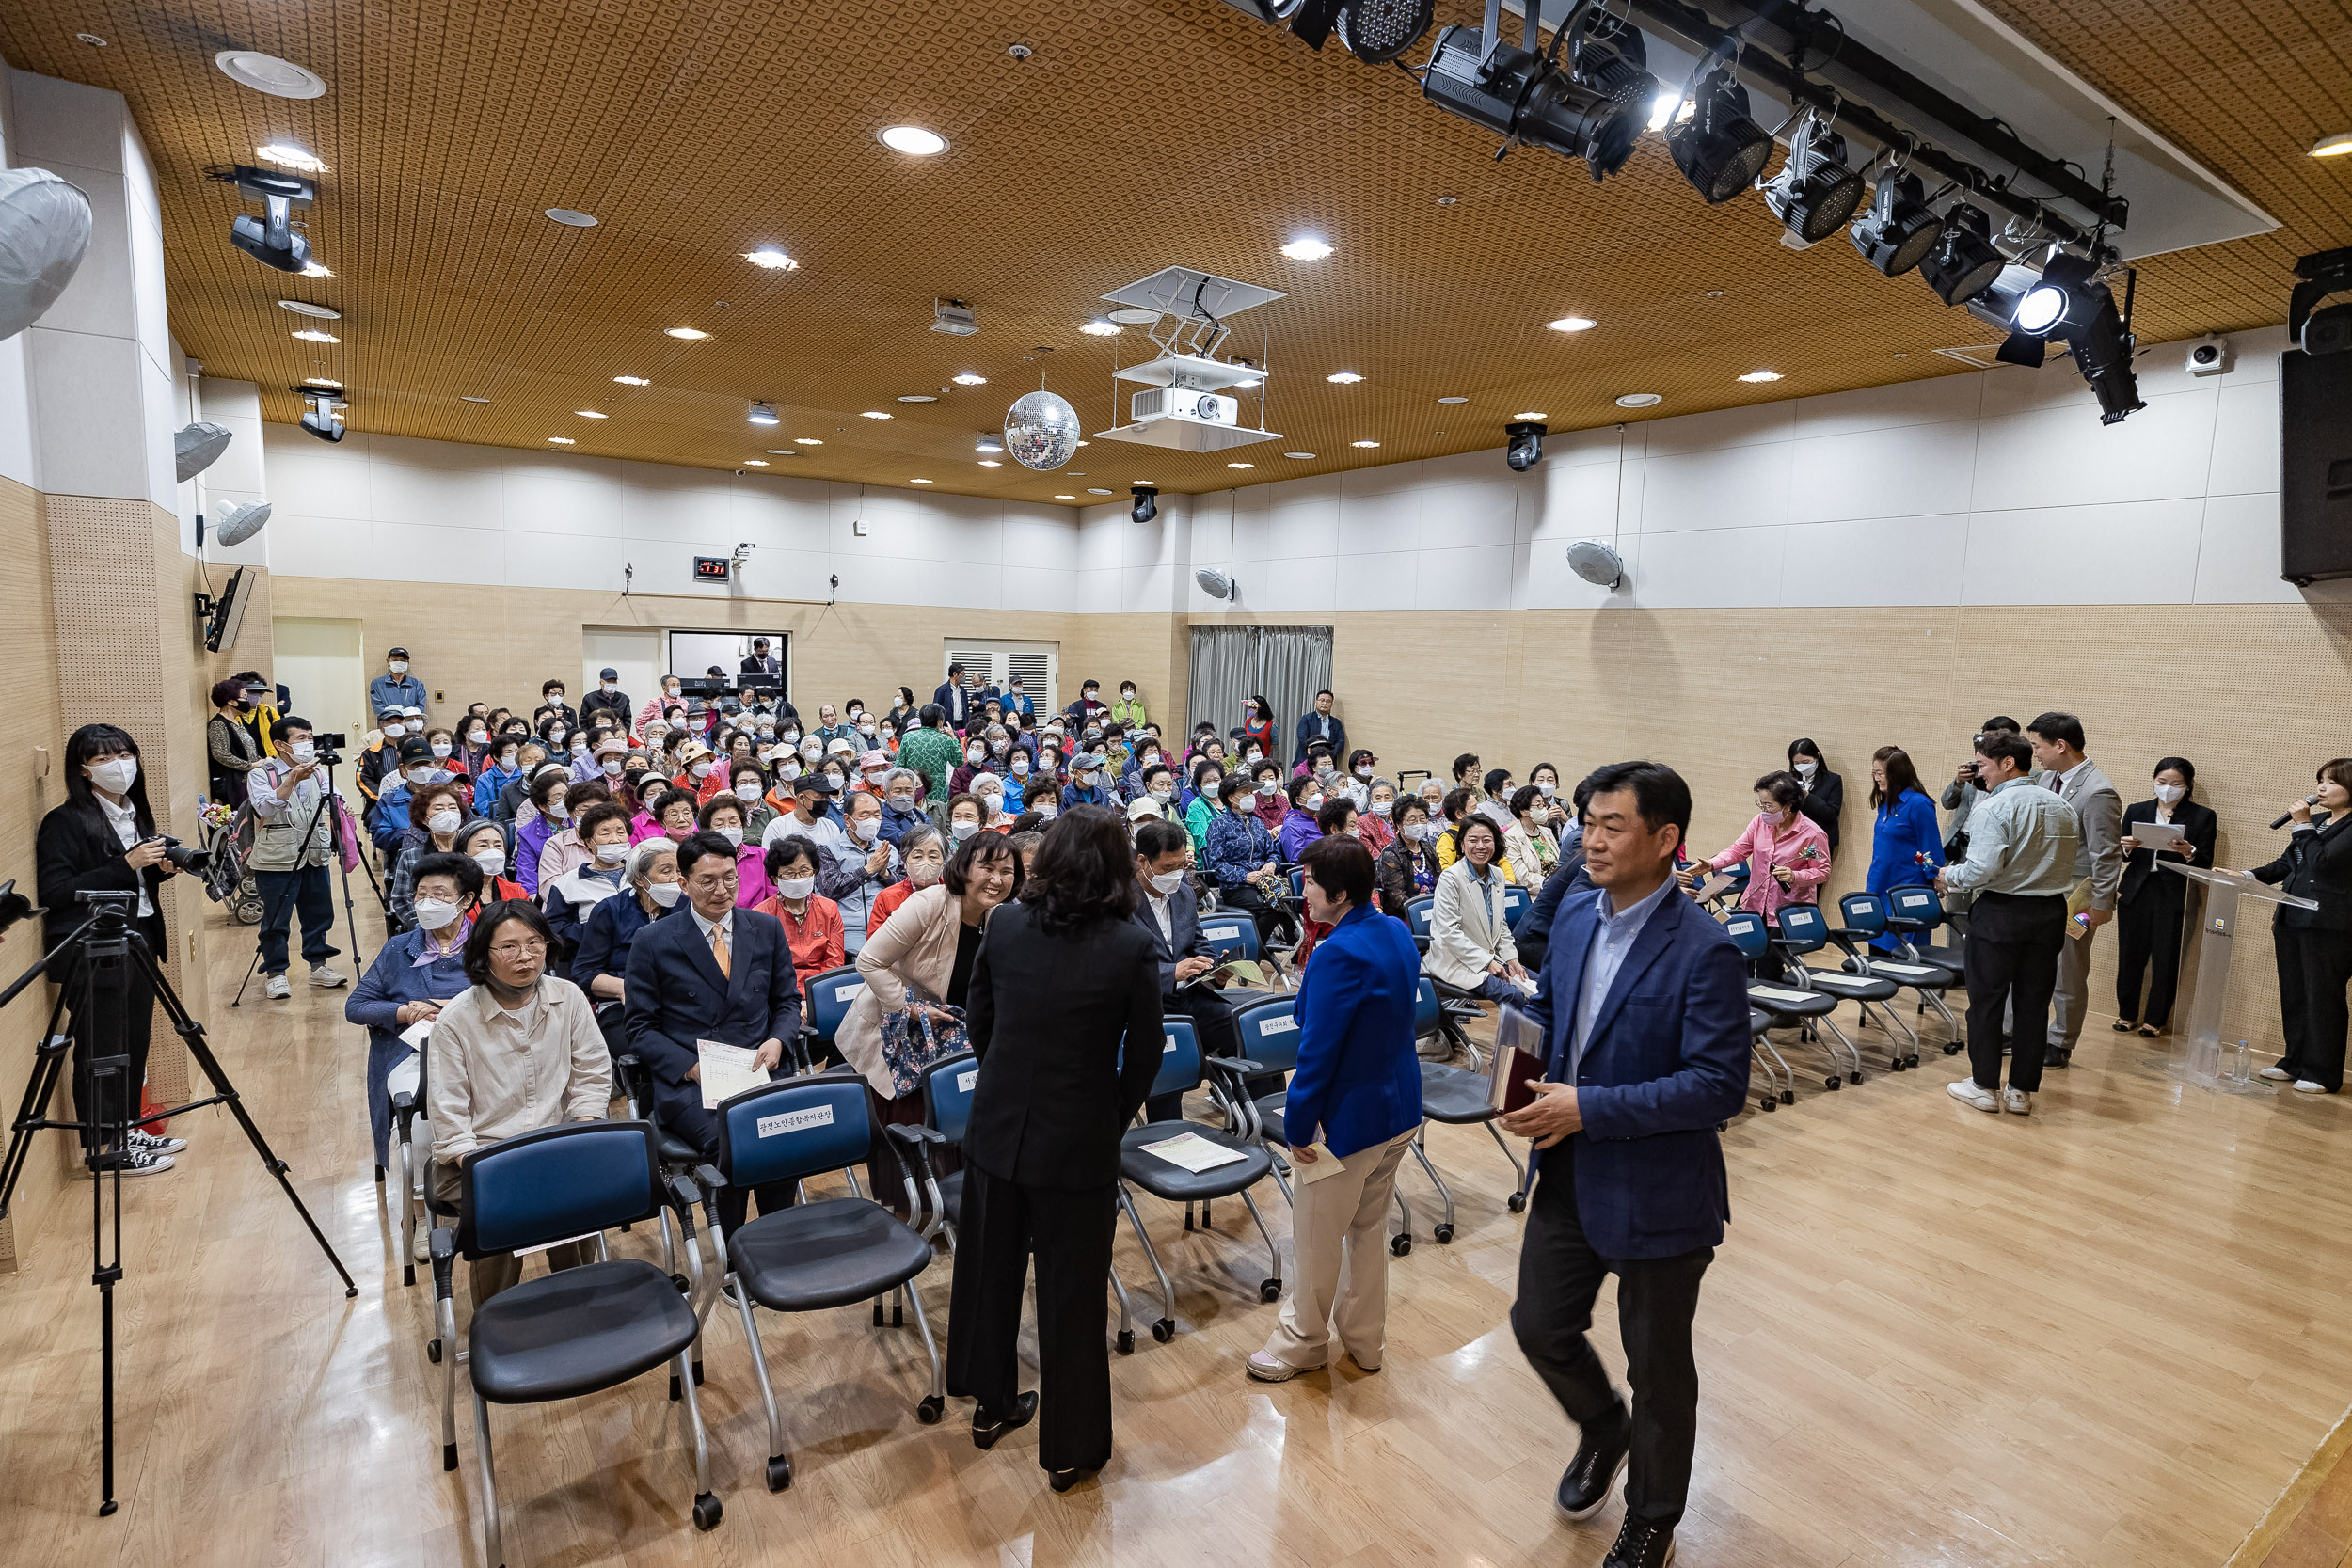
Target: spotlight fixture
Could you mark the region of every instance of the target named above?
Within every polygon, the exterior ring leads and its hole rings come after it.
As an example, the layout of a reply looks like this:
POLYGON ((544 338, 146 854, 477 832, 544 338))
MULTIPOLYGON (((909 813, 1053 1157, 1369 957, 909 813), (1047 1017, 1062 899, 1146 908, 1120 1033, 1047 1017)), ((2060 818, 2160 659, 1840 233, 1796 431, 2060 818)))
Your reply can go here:
POLYGON ((288 389, 304 398, 309 406, 299 422, 301 428, 318 438, 332 443, 341 442, 345 435, 344 411, 346 401, 338 389, 316 383, 296 384, 288 389))
POLYGON ((270 144, 256 148, 256 156, 264 161, 306 174, 319 174, 328 172, 328 166, 314 156, 299 148, 286 144, 270 144))
POLYGON ((1543 456, 1543 439, 1549 429, 1544 423, 1528 420, 1516 420, 1505 426, 1509 443, 1506 452, 1506 462, 1513 472, 1523 472, 1539 463, 1543 456))
POLYGON ((2065 339, 2076 365, 2099 402, 2102 424, 2115 424, 2143 406, 2131 363, 2136 341, 2096 260, 2054 248, 2036 278, 2029 268, 2011 266, 1996 285, 1969 309, 1981 319, 1995 320, 1995 312, 2008 306, 2010 334, 1995 354, 2002 362, 2034 366, 2042 364, 2047 340, 2065 339))
POLYGON ((1668 132, 1668 150, 1680 172, 1708 204, 1722 204, 1748 187, 1769 160, 1772 148, 1772 136, 1751 118, 1748 95, 1725 67, 1719 65, 1707 72, 1693 92, 1685 89, 1694 107, 1689 119, 1678 119, 1668 132))
POLYGON ((1542 0, 1534 0, 1527 8, 1518 48, 1489 40, 1482 29, 1457 24, 1441 31, 1422 82, 1424 97, 1457 117, 1504 135, 1509 144, 1536 145, 1568 157, 1583 157, 1596 182, 1617 172, 1627 161, 1659 89, 1646 69, 1645 46, 1639 31, 1597 9, 1582 13, 1567 70, 1557 65, 1558 36, 1549 55, 1539 52, 1542 0))
POLYGON ((1845 141, 1808 109, 1791 134, 1790 150, 1781 170, 1762 189, 1766 203, 1787 230, 1783 243, 1802 249, 1819 243, 1852 218, 1864 198, 1862 177, 1848 165, 1845 141))
POLYGON ((766 402, 754 402, 747 414, 747 422, 756 426, 772 427, 780 424, 780 418, 773 406, 766 402))
POLYGON ((1321 260, 1332 254, 1333 247, 1322 239, 1311 236, 1302 236, 1283 245, 1279 248, 1281 254, 1293 260, 1303 261, 1321 260))
POLYGON ((908 125, 897 125, 884 128, 878 133, 878 139, 894 150, 913 156, 929 157, 944 152, 949 146, 946 138, 924 128, 908 125))
POLYGON ((2286 322, 2289 336, 2306 356, 2317 356, 2352 352, 2352 302, 2322 307, 2321 302, 2332 294, 2352 291, 2352 248, 2341 247, 2302 256, 2296 263, 2296 282, 2290 294, 2286 322))
POLYGON ((1364 378, 1360 373, 1350 372, 1333 372, 1326 377, 1327 382, 1342 385, 1354 385, 1361 382, 1364 378))
POLYGON ((777 246, 762 246, 745 254, 744 258, 748 262, 767 270, 777 271, 798 270, 800 263, 777 246))
POLYGON ((644 387, 650 385, 649 379, 643 377, 624 374, 612 377, 613 383, 632 387, 644 387))
POLYGON ((989 454, 1001 454, 1005 450, 1001 433, 993 431, 982 431, 977 433, 976 439, 976 451, 989 454))
POLYGON ((1590 330, 1597 325, 1593 319, 1571 315, 1554 320, 1547 324, 1549 329, 1565 333, 1573 333, 1590 330))
POLYGON ((959 373, 950 378, 956 386, 974 387, 985 385, 987 381, 986 377, 969 372, 959 373))
POLYGON ((1121 329, 1118 325, 1101 317, 1096 317, 1082 325, 1078 330, 1089 336, 1104 337, 1117 335, 1121 329))
POLYGON ((1947 211, 1936 242, 1919 261, 1920 274, 1947 306, 1965 305, 1995 283, 2005 265, 2005 260, 1990 242, 1990 219, 1981 210, 1963 201, 1947 211))
POLYGON ((1158 492, 1154 485, 1139 483, 1131 487, 1131 516, 1136 523, 1148 524, 1154 520, 1158 514, 1156 499, 1158 492))
POLYGON ((1927 206, 1922 180, 1903 169, 1892 168, 1879 176, 1869 210, 1851 227, 1850 237, 1857 252, 1884 277, 1898 277, 1917 267, 1935 249, 1942 237, 1945 222, 1927 206))
MULTIPOLYGON (((1435 22, 1434 0, 1339 0, 1334 24, 1343 48, 1364 63, 1379 65, 1398 59, 1422 39, 1435 22)), ((1294 31, 1318 46, 1320 42, 1304 14, 1292 24, 1294 31)))
POLYGON ((689 326, 678 326, 665 329, 665 334, 680 341, 694 341, 706 340, 710 336, 707 332, 689 326))
POLYGON ((308 237, 292 230, 293 208, 314 204, 317 186, 309 179, 237 165, 212 176, 222 182, 233 184, 244 198, 263 203, 265 214, 262 219, 242 214, 232 221, 231 244, 263 264, 283 272, 302 273, 310 262, 308 237))
POLYGON ((979 329, 975 309, 962 299, 934 298, 934 319, 930 329, 941 334, 966 337, 977 335, 979 329))

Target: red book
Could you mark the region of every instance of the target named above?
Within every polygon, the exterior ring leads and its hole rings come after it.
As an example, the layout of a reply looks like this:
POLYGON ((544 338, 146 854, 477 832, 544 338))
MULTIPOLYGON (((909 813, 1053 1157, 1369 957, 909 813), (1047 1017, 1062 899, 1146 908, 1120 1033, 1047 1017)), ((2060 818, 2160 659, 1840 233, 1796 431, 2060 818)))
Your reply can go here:
POLYGON ((1517 1112, 1534 1101, 1536 1096, 1532 1085, 1544 1076, 1543 1040, 1540 1030, 1522 1011, 1506 1004, 1499 1013, 1493 1056, 1488 1067, 1488 1109, 1499 1115, 1517 1112))

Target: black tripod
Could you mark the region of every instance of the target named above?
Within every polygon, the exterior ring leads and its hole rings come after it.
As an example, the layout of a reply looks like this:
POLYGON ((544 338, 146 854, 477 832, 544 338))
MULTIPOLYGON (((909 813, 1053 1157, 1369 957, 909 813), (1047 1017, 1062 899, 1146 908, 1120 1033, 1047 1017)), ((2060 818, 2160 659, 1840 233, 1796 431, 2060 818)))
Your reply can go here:
MULTIPOLYGON (((302 849, 295 859, 297 872, 329 804, 338 799, 332 769, 340 759, 331 752, 325 752, 319 759, 326 777, 326 784, 300 838, 302 849)), ((339 844, 329 842, 328 852, 341 879, 346 919, 351 934, 355 972, 364 973, 366 966, 346 868, 342 866, 339 844)), ((292 927, 296 923, 286 908, 286 902, 295 896, 295 887, 290 880, 274 905, 265 905, 260 930, 268 932, 282 915, 292 927)), ((257 946, 230 1006, 232 1009, 241 1006, 243 994, 258 965, 261 949, 258 938, 257 946)), ((375 883, 364 851, 358 858, 371 887, 388 914, 389 903, 375 883)), ((295 932, 290 928, 287 938, 292 941, 295 932)))
POLYGON ((52 1128, 78 1132, 92 1179, 92 1280, 102 1294, 102 1517, 115 1513, 115 1324, 113 1287, 122 1278, 120 1178, 129 1156, 128 1132, 140 1122, 173 1117, 209 1105, 226 1105, 345 1286, 346 1299, 356 1297, 358 1288, 288 1180, 288 1166, 275 1156, 205 1039, 204 1027, 191 1017, 171 987, 143 936, 132 926, 138 893, 84 891, 76 898, 90 911, 89 918, 0 993, 2 1008, 39 977, 56 972, 63 977, 0 1168, 0 1218, 8 1213, 36 1132, 52 1128), (134 967, 149 985, 215 1093, 145 1117, 139 1111, 142 1085, 133 1081, 125 1012, 119 1006, 97 1008, 95 998, 126 994, 134 967), (77 1085, 79 1120, 50 1120, 48 1107, 71 1049, 71 1019, 89 1025, 85 1084, 77 1085))

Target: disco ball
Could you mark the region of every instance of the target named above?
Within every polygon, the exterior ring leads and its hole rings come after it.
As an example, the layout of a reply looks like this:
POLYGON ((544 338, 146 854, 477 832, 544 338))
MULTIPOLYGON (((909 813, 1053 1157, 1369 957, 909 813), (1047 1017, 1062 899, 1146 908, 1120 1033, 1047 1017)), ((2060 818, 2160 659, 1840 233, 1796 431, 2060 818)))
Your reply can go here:
POLYGON ((1024 394, 1009 406, 1004 422, 1003 439, 1008 451, 1023 466, 1033 470, 1048 471, 1060 468, 1074 456, 1082 433, 1079 417, 1071 403, 1057 394, 1042 390, 1024 394))

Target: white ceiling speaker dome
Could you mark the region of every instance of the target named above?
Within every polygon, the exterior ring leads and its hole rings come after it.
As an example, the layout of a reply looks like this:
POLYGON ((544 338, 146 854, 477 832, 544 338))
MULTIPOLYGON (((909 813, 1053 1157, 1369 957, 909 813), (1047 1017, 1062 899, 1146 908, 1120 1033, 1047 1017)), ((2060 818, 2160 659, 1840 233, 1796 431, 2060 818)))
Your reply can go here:
POLYGON ((237 545, 258 533, 268 519, 273 509, 267 500, 256 500, 230 504, 223 511, 219 523, 214 531, 216 542, 225 546, 237 545))
POLYGON ((189 424, 176 433, 174 437, 176 479, 180 483, 186 483, 210 467, 223 452, 232 438, 232 433, 221 425, 201 421, 189 424))
POLYGON ((68 286, 87 251, 92 230, 92 214, 87 196, 76 186, 44 168, 0 169, 0 341, 17 335, 40 319, 68 286))
POLYGON ((1209 596, 1219 600, 1237 599, 1239 587, 1227 575, 1213 568, 1197 569, 1195 576, 1197 584, 1209 596))
POLYGON ((1624 562, 1613 548, 1596 540, 1575 542, 1567 547, 1566 558, 1573 570, 1584 580, 1613 590, 1620 586, 1624 576, 1624 562))

